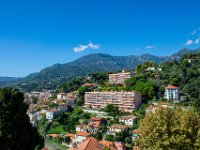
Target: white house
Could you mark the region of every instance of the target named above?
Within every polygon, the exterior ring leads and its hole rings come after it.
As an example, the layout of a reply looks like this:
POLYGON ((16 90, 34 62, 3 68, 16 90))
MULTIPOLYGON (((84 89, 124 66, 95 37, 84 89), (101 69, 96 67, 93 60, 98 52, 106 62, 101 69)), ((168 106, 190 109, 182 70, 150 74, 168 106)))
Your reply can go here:
POLYGON ((123 131, 127 131, 128 127, 128 126, 117 124, 112 124, 114 125, 110 126, 108 132, 107 130, 107 134, 111 134, 115 136, 117 132, 118 133, 123 131))
POLYGON ((133 125, 137 118, 137 116, 131 115, 129 116, 123 116, 119 118, 119 122, 123 122, 125 125, 129 126, 133 126, 133 125))
POLYGON ((53 120, 57 114, 58 111, 55 109, 51 109, 53 110, 48 110, 46 113, 46 119, 49 120, 53 120))
POLYGON ((76 132, 75 137, 75 141, 78 143, 82 142, 84 140, 89 137, 90 133, 84 132, 76 132))
POLYGON ((87 132, 88 128, 88 126, 86 125, 77 125, 76 128, 76 132, 87 132))
POLYGON ((65 95, 65 93, 58 93, 57 95, 57 99, 64 99, 65 95))
POLYGON ((179 99, 179 92, 178 87, 170 85, 166 87, 165 88, 164 99, 166 99, 170 101, 178 101, 179 99))

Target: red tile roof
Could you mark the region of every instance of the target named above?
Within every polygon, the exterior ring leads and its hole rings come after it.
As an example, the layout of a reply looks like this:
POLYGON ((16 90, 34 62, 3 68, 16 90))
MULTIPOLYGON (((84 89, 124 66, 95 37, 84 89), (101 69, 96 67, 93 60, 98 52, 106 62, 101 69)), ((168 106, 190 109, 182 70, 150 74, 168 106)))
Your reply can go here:
POLYGON ((61 136, 58 134, 49 134, 46 136, 49 136, 53 138, 57 138, 61 136))
POLYGON ((92 86, 94 85, 90 83, 86 83, 82 85, 85 86, 89 86, 87 87, 92 86))
POLYGON ((140 129, 136 129, 131 132, 134 133, 139 134, 141 132, 140 129))
POLYGON ((64 136, 69 137, 75 139, 75 134, 71 134, 69 133, 64 136))
POLYGON ((177 89, 178 87, 170 85, 164 88, 171 89, 177 89))
POLYGON ((137 117, 138 116, 130 115, 128 116, 121 116, 120 119, 126 120, 131 119, 135 120, 137 117))
POLYGON ((81 143, 77 144, 77 147, 75 148, 70 148, 70 150, 102 150, 101 146, 95 138, 91 137, 89 138, 88 138, 81 143))
POLYGON ((76 135, 81 136, 87 137, 91 134, 90 133, 78 131, 77 133, 76 131, 76 135))
POLYGON ((98 128, 100 127, 100 122, 95 122, 97 123, 91 123, 87 126, 98 128))
POLYGON ((113 124, 110 128, 123 129, 127 129, 128 127, 124 125, 117 124, 113 124))
POLYGON ((93 117, 89 119, 92 121, 100 121, 105 118, 97 117, 93 117))

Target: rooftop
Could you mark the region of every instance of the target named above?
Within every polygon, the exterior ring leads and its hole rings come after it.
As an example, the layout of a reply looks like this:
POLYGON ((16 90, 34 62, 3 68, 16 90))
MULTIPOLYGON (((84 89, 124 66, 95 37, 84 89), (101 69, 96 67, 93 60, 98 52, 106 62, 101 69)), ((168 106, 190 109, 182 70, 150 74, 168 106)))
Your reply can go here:
POLYGON ((90 87, 88 86, 92 86, 94 85, 90 83, 86 83, 82 85, 88 87, 86 86, 90 87))
POLYGON ((178 87, 170 85, 169 84, 168 86, 164 88, 168 89, 177 89, 178 87))
POLYGON ((110 128, 125 129, 128 128, 127 126, 118 124, 113 124, 110 128))
POLYGON ((64 136, 69 137, 75 139, 75 134, 71 134, 69 133, 64 136))
POLYGON ((106 118, 97 117, 93 117, 89 119, 92 121, 102 121, 100 120, 104 119, 106 118))
POLYGON ((57 138, 61 136, 58 134, 48 134, 47 136, 54 138, 57 138))
POLYGON ((86 137, 90 135, 90 133, 79 131, 75 133, 77 134, 75 135, 82 136, 86 137))
POLYGON ((56 112, 58 110, 56 109, 50 109, 52 110, 47 110, 47 112, 56 112))
POLYGON ((131 132, 134 133, 138 134, 142 131, 140 129, 136 129, 131 132))
POLYGON ((71 150, 102 150, 101 146, 100 145, 96 139, 92 137, 88 138, 82 142, 78 144, 77 143, 77 147, 68 149, 71 150))
POLYGON ((138 116, 130 115, 128 116, 121 116, 120 119, 126 120, 131 119, 135 120, 137 117, 138 116))

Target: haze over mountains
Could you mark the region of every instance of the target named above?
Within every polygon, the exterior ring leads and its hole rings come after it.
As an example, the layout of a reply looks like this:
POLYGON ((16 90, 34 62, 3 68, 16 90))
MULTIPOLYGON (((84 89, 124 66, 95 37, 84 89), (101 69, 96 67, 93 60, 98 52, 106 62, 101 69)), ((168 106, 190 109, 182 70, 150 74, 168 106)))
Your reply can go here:
POLYGON ((147 61, 153 61, 157 63, 178 59, 188 52, 200 52, 200 48, 195 50, 190 50, 185 48, 170 56, 160 56, 162 57, 152 55, 150 54, 145 54, 138 56, 134 55, 126 56, 114 56, 107 54, 95 53, 97 54, 90 54, 82 57, 72 62, 63 64, 56 64, 52 66, 46 68, 37 73, 33 73, 24 78, 10 78, 0 77, 0 86, 14 85, 18 85, 20 87, 24 89, 30 89, 30 90, 34 89, 53 88, 57 87, 61 83, 66 81, 75 76, 83 76, 89 73, 102 72, 110 71, 111 72, 115 72, 120 70, 124 68, 127 69, 132 69, 137 65, 143 63, 147 61))

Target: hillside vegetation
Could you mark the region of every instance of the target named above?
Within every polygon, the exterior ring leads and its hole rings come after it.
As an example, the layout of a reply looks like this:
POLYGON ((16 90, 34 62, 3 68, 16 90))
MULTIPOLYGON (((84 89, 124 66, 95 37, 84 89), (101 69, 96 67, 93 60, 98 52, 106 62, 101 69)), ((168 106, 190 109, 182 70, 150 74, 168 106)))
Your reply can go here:
POLYGON ((178 61, 168 62, 164 62, 159 65, 153 62, 146 62, 142 64, 137 65, 135 73, 132 78, 128 79, 124 85, 109 85, 108 80, 108 76, 109 72, 102 73, 98 73, 90 74, 85 77, 79 78, 74 78, 68 82, 62 84, 58 90, 68 92, 73 91, 77 91, 80 99, 79 99, 83 104, 84 92, 93 90, 100 91, 122 91, 120 90, 130 91, 135 90, 141 92, 143 98, 143 102, 147 102, 150 100, 163 100, 164 90, 166 86, 170 84, 179 87, 181 97, 184 101, 183 100, 183 105, 190 106, 194 106, 198 111, 200 108, 200 86, 199 88, 200 82, 200 53, 190 53, 185 55, 178 61), (91 83, 95 86, 89 87, 81 86, 85 83, 91 83), (155 70, 146 70, 150 67, 151 68, 155 68, 155 70))

